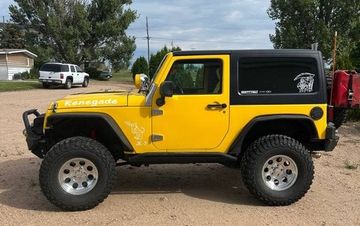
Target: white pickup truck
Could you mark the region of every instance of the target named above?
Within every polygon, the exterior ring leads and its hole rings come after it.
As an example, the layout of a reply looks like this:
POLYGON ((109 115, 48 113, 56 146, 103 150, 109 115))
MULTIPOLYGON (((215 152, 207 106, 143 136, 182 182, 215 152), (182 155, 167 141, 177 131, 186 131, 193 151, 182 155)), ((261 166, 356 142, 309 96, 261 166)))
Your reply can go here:
POLYGON ((74 85, 82 85, 83 87, 87 87, 89 83, 89 74, 85 73, 79 66, 73 64, 53 63, 47 63, 42 65, 39 72, 40 73, 39 80, 42 84, 44 88, 48 88, 52 85, 64 85, 65 89, 70 89, 74 85))

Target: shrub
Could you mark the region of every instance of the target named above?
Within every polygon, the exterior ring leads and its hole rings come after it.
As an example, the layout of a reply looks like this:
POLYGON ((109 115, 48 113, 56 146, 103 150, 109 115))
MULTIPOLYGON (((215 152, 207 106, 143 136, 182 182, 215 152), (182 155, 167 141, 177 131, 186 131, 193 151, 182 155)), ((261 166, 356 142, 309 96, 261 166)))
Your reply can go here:
POLYGON ((39 77, 39 73, 38 69, 32 68, 31 70, 30 68, 29 78, 32 79, 38 79, 39 77))
POLYGON ((38 77, 38 72, 35 70, 31 69, 30 72, 30 73, 26 71, 21 73, 17 73, 13 75, 13 80, 22 80, 33 79, 37 79, 38 77))
POLYGON ((13 75, 13 80, 21 80, 21 73, 17 73, 13 75))

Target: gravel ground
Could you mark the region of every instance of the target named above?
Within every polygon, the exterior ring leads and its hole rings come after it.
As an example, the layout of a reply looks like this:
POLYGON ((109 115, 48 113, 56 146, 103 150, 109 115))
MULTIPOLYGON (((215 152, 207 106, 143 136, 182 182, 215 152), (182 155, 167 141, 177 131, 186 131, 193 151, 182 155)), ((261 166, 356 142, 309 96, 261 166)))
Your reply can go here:
POLYGON ((334 152, 323 154, 320 159, 315 159, 315 179, 311 189, 305 197, 295 204, 285 207, 269 207, 263 205, 251 196, 242 183, 239 170, 227 168, 216 164, 162 165, 138 168, 126 166, 117 169, 118 180, 109 197, 95 209, 82 212, 63 212, 49 203, 41 193, 38 181, 38 172, 41 161, 34 156, 27 150, 25 140, 22 134, 23 126, 21 119, 22 112, 31 108, 45 109, 49 102, 71 93, 83 92, 108 89, 131 89, 130 85, 122 85, 111 82, 94 82, 87 88, 36 90, 0 93, 0 204, 0 225, 46 225, 50 224, 119 225, 291 225, 360 225, 360 167, 356 169, 347 169, 345 162, 355 165, 360 163, 360 123, 348 123, 340 129, 341 140, 334 152))

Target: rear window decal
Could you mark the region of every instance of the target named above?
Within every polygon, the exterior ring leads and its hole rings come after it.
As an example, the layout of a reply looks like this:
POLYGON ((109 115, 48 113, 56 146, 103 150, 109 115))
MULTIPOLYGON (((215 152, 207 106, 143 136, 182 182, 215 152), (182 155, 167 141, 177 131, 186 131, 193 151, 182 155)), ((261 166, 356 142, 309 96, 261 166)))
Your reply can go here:
POLYGON ((299 80, 297 87, 299 91, 299 93, 309 93, 313 92, 314 82, 314 80, 315 74, 310 73, 306 72, 300 74, 295 77, 294 81, 298 81, 299 80))

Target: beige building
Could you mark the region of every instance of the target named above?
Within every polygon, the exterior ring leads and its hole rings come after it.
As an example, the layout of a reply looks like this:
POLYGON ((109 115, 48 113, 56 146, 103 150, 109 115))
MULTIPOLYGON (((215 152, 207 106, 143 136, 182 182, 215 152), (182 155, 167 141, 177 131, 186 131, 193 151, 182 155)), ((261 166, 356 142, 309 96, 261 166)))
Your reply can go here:
POLYGON ((29 72, 31 68, 32 68, 34 64, 34 59, 38 56, 33 53, 27 50, 23 49, 0 49, 0 80, 12 80, 15 73, 29 72))

